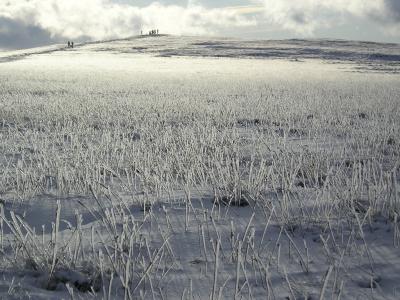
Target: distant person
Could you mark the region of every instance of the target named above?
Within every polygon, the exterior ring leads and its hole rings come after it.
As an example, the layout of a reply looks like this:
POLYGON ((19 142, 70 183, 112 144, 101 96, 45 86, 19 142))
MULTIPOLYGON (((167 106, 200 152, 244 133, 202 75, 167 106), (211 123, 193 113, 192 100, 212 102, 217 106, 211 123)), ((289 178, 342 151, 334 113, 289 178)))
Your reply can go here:
POLYGON ((68 41, 68 48, 70 48, 70 45, 71 47, 70 41, 68 41))
POLYGON ((74 48, 74 42, 71 42, 71 48, 74 48))
POLYGON ((159 30, 157 29, 156 33, 157 31, 157 36, 159 34, 159 30))

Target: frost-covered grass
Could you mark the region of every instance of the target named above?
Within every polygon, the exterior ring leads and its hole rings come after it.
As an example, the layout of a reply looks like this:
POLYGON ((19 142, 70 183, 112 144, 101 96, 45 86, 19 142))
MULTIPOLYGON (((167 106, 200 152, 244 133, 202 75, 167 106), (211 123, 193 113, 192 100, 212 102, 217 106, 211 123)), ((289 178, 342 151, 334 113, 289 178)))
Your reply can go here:
POLYGON ((0 290, 4 297, 78 298, 173 299, 352 299, 357 297, 397 299, 400 286, 399 225, 400 77, 396 75, 352 73, 350 66, 328 64, 318 61, 296 62, 237 59, 161 58, 92 50, 96 45, 74 51, 58 51, 0 65, 0 156, 1 239, 3 283, 11 286, 0 290))

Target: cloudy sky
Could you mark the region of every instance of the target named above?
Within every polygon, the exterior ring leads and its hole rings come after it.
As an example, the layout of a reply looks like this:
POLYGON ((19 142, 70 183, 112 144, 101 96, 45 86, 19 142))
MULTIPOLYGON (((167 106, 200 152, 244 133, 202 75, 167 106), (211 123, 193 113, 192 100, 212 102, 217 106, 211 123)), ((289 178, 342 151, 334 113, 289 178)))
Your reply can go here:
POLYGON ((210 35, 265 39, 306 38, 336 38, 400 43, 400 0, 161 0, 157 1, 147 0, 0 0, 0 49, 14 49, 32 47, 70 40, 97 40, 128 37, 153 28, 159 28, 162 33, 182 35, 210 35))

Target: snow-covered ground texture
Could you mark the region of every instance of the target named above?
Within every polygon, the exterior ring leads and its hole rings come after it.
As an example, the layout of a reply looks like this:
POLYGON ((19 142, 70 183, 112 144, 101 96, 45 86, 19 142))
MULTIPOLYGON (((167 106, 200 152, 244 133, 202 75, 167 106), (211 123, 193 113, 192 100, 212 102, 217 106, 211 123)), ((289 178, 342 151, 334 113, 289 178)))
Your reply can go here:
POLYGON ((223 39, 159 36, 86 44, 68 50, 62 45, 0 54, 0 201, 1 213, 0 252, 1 258, 0 297, 6 299, 358 299, 400 299, 400 160, 400 75, 396 74, 400 55, 399 46, 337 41, 304 41, 248 42, 223 39))

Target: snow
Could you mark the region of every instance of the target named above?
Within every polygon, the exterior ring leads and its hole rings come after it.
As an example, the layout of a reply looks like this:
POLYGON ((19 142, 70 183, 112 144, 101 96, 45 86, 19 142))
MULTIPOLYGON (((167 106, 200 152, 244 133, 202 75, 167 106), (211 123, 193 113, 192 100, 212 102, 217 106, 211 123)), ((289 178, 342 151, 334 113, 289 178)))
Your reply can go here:
POLYGON ((1 242, 2 256, 0 294, 2 298, 65 299, 69 298, 154 299, 329 299, 398 299, 400 291, 399 214, 400 79, 399 75, 400 45, 330 40, 247 41, 222 38, 154 36, 81 44, 70 50, 63 45, 0 53, 0 196, 3 213, 1 242), (230 206, 225 204, 233 195, 248 202, 248 206, 230 206))

